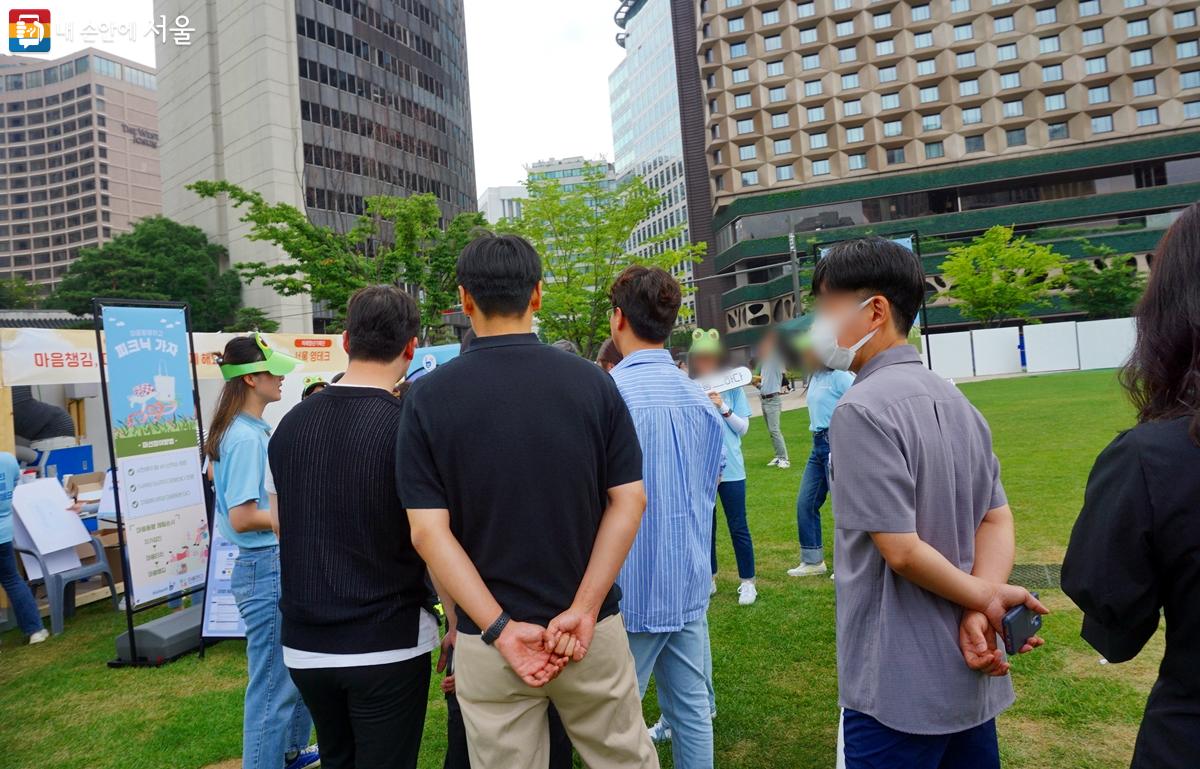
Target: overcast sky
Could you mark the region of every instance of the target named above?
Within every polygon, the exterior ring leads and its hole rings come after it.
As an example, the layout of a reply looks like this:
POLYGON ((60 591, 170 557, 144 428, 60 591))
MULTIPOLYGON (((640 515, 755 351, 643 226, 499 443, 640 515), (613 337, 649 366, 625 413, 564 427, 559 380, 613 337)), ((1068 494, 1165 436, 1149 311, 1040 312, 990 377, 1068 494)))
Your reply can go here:
MULTIPOLYGON (((624 55, 613 39, 617 29, 611 20, 618 0, 465 0, 477 183, 480 193, 487 187, 519 183, 525 178, 524 166, 536 160, 577 155, 613 158, 607 79, 624 55)), ((57 56, 92 45, 147 65, 154 65, 154 38, 146 35, 153 16, 153 0, 60 0, 49 3, 55 35, 50 56, 57 56), (80 35, 84 26, 134 25, 137 37, 87 42, 80 35), (72 40, 62 37, 72 24, 72 40)))

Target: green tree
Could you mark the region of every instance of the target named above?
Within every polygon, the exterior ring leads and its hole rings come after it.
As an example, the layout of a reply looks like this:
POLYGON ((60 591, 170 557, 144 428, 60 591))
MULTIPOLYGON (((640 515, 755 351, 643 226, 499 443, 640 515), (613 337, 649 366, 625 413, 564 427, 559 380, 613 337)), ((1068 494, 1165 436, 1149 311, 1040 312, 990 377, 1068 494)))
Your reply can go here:
POLYGON ((241 302, 241 283, 235 272, 219 269, 227 253, 222 246, 210 242, 204 232, 197 227, 184 225, 162 216, 139 220, 130 232, 121 234, 97 248, 84 248, 46 304, 80 314, 91 313, 93 297, 189 302, 193 328, 197 331, 218 331, 231 321, 241 302))
POLYGON ((242 307, 237 312, 232 322, 222 330, 229 332, 255 332, 272 333, 278 331, 280 325, 278 321, 270 318, 264 311, 256 307, 242 307))
POLYGON ((1145 288, 1145 277, 1132 265, 1118 256, 1116 250, 1106 245, 1095 245, 1084 239, 1078 239, 1084 252, 1089 258, 1076 261, 1066 269, 1067 285, 1071 288, 1070 303, 1085 312, 1090 320, 1129 317, 1145 288))
POLYGON ((681 234, 682 227, 672 228, 644 242, 650 245, 649 256, 632 255, 626 248, 634 231, 664 200, 638 176, 616 185, 607 179, 603 164, 584 170, 584 181, 568 189, 554 180, 531 180, 528 184, 529 198, 522 202, 522 217, 502 222, 497 228, 526 237, 542 256, 545 276, 543 305, 538 317, 542 333, 549 339, 567 339, 575 343, 585 357, 591 358, 608 333, 608 288, 621 271, 633 263, 671 270, 687 262, 697 261, 705 250, 704 243, 669 249, 664 244, 681 234))
POLYGON ((0 282, 0 309, 23 309, 35 307, 38 300, 38 291, 22 278, 15 276, 9 280, 0 282))
POLYGON ((1015 237, 1012 227, 995 226, 966 245, 951 246, 949 257, 939 266, 950 287, 939 295, 951 298, 964 317, 992 326, 1009 319, 1028 319, 1032 309, 1048 306, 1051 291, 1062 283, 1061 271, 1066 265, 1064 257, 1049 246, 1032 242, 1024 237, 1015 237))
POLYGON ((243 210, 241 220, 252 227, 248 238, 274 244, 291 258, 274 264, 259 262, 235 265, 245 278, 255 280, 285 296, 305 294, 329 308, 336 318, 331 327, 338 328, 350 296, 361 287, 378 284, 404 285, 415 291, 421 304, 423 336, 428 337, 442 325, 442 314, 457 303, 454 268, 457 255, 475 227, 485 223, 480 214, 468 213, 457 215, 445 231, 438 228, 440 210, 432 193, 407 197, 377 196, 365 198, 366 212, 347 233, 312 223, 301 209, 287 204, 267 202, 258 192, 248 191, 228 182, 197 181, 187 187, 206 199, 226 194, 234 206, 243 210))

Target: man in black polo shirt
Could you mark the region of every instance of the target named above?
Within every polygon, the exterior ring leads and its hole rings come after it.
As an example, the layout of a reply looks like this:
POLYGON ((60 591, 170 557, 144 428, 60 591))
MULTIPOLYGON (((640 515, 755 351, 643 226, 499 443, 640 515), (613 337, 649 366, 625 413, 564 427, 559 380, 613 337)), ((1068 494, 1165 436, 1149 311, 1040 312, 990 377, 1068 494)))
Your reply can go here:
POLYGON ((645 502, 640 445, 627 410, 613 380, 588 361, 541 344, 531 332, 533 315, 541 306, 541 258, 520 237, 488 235, 471 243, 458 258, 457 273, 463 308, 478 336, 466 352, 418 381, 407 394, 397 448, 398 484, 408 510, 414 544, 428 565, 444 601, 457 616, 456 685, 474 767, 547 767, 548 759, 547 707, 552 700, 577 751, 590 769, 659 766, 644 725, 633 662, 618 609, 619 591, 613 583, 639 528, 645 502))
POLYGON ((430 652, 438 643, 438 622, 424 607, 430 597, 424 578, 426 568, 412 546, 408 521, 395 487, 395 439, 402 409, 391 388, 405 373, 413 355, 420 314, 414 300, 393 286, 375 286, 358 291, 349 301, 344 339, 350 362, 343 378, 294 407, 282 420, 269 445, 270 463, 277 493, 280 542, 282 637, 284 661, 312 714, 319 738, 322 763, 326 769, 404 769, 416 767, 426 708, 430 675, 430 652))

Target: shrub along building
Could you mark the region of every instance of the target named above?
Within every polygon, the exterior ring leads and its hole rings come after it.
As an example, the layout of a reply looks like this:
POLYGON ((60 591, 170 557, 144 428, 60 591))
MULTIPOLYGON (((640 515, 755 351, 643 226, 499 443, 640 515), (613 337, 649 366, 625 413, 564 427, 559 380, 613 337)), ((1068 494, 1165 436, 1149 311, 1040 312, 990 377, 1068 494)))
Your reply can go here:
MULTIPOLYGON (((1079 236, 1136 258, 1140 267, 1178 211, 1200 197, 1200 34, 1195 3, 1164 0, 1060 0, 1056 3, 995 0, 912 0, 903 3, 856 0, 701 0, 698 54, 706 101, 709 180, 714 200, 714 268, 733 282, 721 299, 731 346, 749 345, 763 326, 790 317, 793 305, 787 234, 795 233, 800 253, 811 264, 812 245, 867 234, 920 233, 930 292, 946 288, 938 272, 948 241, 963 240, 1001 223, 1076 258, 1084 255, 1079 236)), ((935 300, 927 317, 933 327, 963 326, 963 319, 943 300, 935 300)), ((1074 310, 1060 297, 1042 313, 1064 315, 1074 310)))

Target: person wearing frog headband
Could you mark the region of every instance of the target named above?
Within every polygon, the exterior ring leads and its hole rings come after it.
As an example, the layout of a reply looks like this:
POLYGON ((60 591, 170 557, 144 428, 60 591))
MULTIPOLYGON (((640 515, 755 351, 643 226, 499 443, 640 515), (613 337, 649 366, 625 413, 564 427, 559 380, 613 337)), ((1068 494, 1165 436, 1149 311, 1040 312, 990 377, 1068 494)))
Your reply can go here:
POLYGON ((313 721, 285 666, 280 640, 282 620, 278 606, 280 591, 278 539, 274 535, 266 486, 270 425, 261 418, 267 405, 280 400, 283 378, 297 367, 298 360, 269 347, 259 334, 230 339, 217 361, 225 381, 205 442, 205 453, 211 462, 215 488, 216 526, 223 536, 240 548, 232 576, 232 590, 240 616, 246 626, 248 679, 244 705, 243 736, 243 769, 303 769, 319 763, 317 746, 308 746, 313 721))

